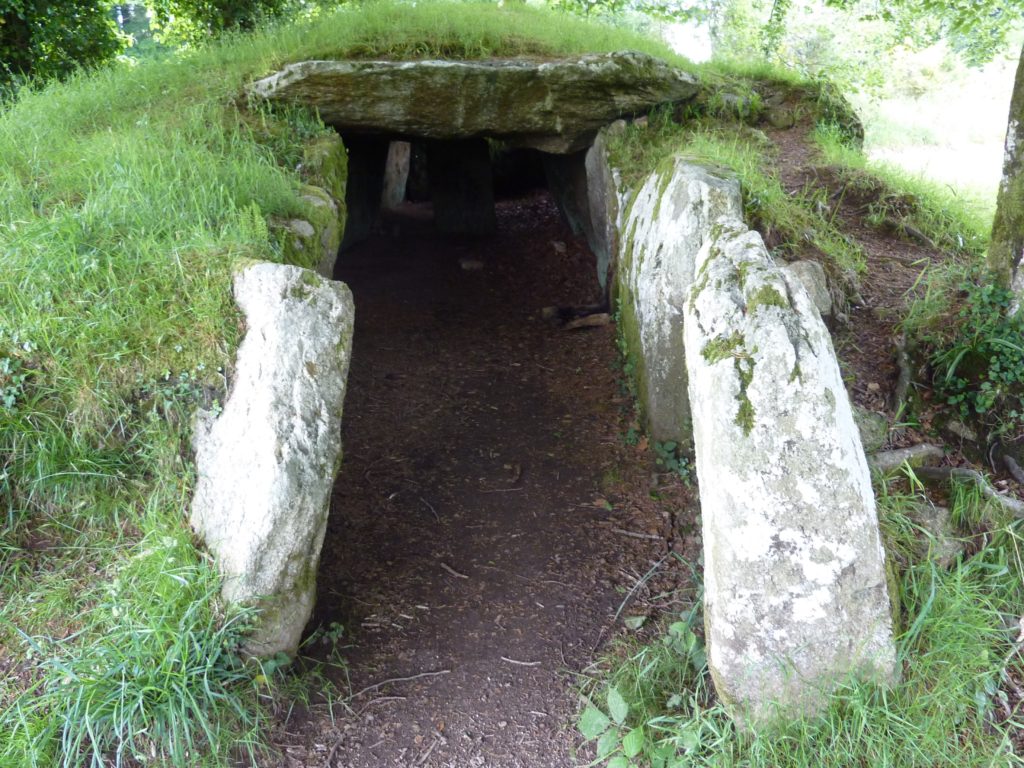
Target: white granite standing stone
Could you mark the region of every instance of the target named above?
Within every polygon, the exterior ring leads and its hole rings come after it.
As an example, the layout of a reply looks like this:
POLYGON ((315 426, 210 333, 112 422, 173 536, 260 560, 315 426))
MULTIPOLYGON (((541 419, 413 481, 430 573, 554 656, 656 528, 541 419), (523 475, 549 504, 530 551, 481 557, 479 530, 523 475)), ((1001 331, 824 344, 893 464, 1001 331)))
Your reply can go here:
POLYGON ((735 218, 720 219, 696 258, 695 280, 685 306, 685 345, 704 536, 706 622, 709 662, 718 693, 744 723, 816 713, 836 683, 854 675, 888 682, 895 677, 895 657, 885 563, 868 468, 828 331, 798 278, 774 265, 759 235, 735 218))
POLYGON ((622 213, 618 275, 621 310, 627 332, 627 339, 638 348, 630 352, 636 358, 639 395, 649 434, 656 441, 690 442, 690 420, 683 332, 684 308, 694 276, 696 256, 710 236, 712 223, 722 216, 743 216, 739 182, 718 170, 697 164, 684 157, 676 157, 651 174, 634 196, 623 195, 618 207, 622 213))
POLYGON ((198 420, 194 441, 197 479, 190 520, 198 535, 204 540, 224 578, 223 595, 230 603, 255 604, 261 609, 259 621, 245 648, 250 654, 265 657, 281 652, 294 654, 313 607, 317 567, 327 521, 330 493, 341 459, 340 423, 350 356, 354 307, 349 289, 342 283, 323 279, 312 271, 290 266, 262 263, 246 267, 235 276, 234 297, 245 317, 247 331, 236 357, 235 379, 221 414, 214 420, 198 420))

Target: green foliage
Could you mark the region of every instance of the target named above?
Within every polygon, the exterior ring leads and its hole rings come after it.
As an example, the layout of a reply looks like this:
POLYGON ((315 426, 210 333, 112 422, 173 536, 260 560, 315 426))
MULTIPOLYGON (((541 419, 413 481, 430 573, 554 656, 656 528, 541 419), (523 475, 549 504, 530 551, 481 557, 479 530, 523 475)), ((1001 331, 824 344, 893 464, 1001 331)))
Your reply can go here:
MULTIPOLYGON (((956 764, 965 768, 1024 765, 1024 758, 1014 752, 1012 737, 1022 726, 1019 715, 1010 714, 1007 677, 1019 669, 1016 622, 1024 597, 1021 524, 1003 522, 988 515, 977 493, 955 493, 952 499, 954 520, 985 520, 989 533, 980 550, 943 571, 927 556, 901 557, 895 592, 906 626, 897 639, 903 677, 891 690, 853 681, 836 688, 823 714, 756 730, 737 730, 727 707, 715 697, 700 636, 700 604, 672 619, 661 637, 648 644, 624 646, 587 690, 578 730, 596 749, 595 765, 664 768, 850 768, 869 765, 899 768, 956 764), (626 714, 621 723, 613 718, 609 699, 613 689, 624 702, 617 711, 626 714)), ((907 516, 919 497, 884 486, 879 492, 880 514, 888 551, 926 552, 912 542, 922 533, 907 516)))
MULTIPOLYGON (((949 39, 971 64, 989 60, 1005 46, 1007 35, 1024 20, 1024 4, 1001 0, 887 0, 875 5, 865 14, 866 18, 877 18, 894 25, 903 38, 909 37, 919 44, 928 44, 942 38, 949 39)), ((862 5, 858 0, 825 0, 826 4, 845 9, 855 9, 862 5)))
POLYGON ((722 4, 720 0, 547 0, 548 5, 557 9, 588 17, 597 16, 612 19, 621 19, 622 15, 628 12, 659 20, 680 22, 685 21, 707 21, 715 9, 722 4))
POLYGON ((165 42, 192 43, 233 30, 251 31, 260 23, 278 16, 291 4, 290 0, 151 0, 149 5, 155 15, 155 25, 160 39, 165 42))
POLYGON ((90 67, 107 62, 125 47, 127 40, 119 34, 110 12, 110 5, 102 0, 65 0, 59 4, 40 0, 0 0, 0 89, 17 81, 38 80, 65 77, 80 67, 90 67))
POLYGON ((654 442, 655 460, 657 465, 666 471, 675 474, 687 485, 692 484, 692 468, 688 457, 682 453, 678 444, 674 441, 654 442))
POLYGON ((1024 422, 1024 315, 1009 312, 1015 301, 1014 292, 982 279, 961 282, 957 302, 961 306, 954 316, 937 317, 934 329, 918 338, 927 347, 935 391, 965 419, 977 419, 999 434, 1016 433, 1024 422))
POLYGON ((687 701, 694 698, 707 702, 707 660, 703 642, 697 632, 702 618, 698 604, 678 616, 657 641, 640 648, 612 673, 605 689, 603 707, 594 702, 595 694, 590 696, 577 724, 578 729, 586 740, 594 743, 598 763, 614 768, 644 765, 659 768, 676 765, 677 748, 665 738, 661 719, 653 713, 677 711, 687 701))

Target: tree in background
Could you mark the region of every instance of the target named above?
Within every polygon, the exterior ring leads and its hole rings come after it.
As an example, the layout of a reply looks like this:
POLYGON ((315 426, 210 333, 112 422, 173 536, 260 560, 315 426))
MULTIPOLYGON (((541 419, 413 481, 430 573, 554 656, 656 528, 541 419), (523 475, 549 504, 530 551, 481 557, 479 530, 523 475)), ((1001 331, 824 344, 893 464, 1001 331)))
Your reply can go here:
POLYGON ((161 38, 167 42, 192 43, 232 30, 250 31, 262 21, 281 15, 288 7, 296 4, 288 0, 154 0, 148 4, 155 16, 155 26, 159 28, 161 38))
MULTIPOLYGON (((893 24, 899 36, 920 45, 925 45, 944 39, 970 63, 979 64, 990 60, 1006 47, 1008 34, 1024 22, 1024 0, 856 0, 823 0, 828 6, 861 13, 862 18, 882 20, 893 24)), ((1024 50, 1021 51, 1008 118, 1002 180, 999 189, 988 257, 989 270, 1000 285, 1013 288, 1024 304, 1024 271, 1020 268, 1024 255, 1024 50)), ((763 33, 766 53, 770 53, 778 44, 793 0, 773 0, 769 20, 763 33)))
POLYGON ((998 193, 995 216, 988 256, 988 266, 1001 284, 1012 288, 1020 301, 1024 296, 1024 277, 1020 270, 1024 247, 1024 49, 1017 69, 1011 100, 1005 146, 1003 173, 998 193))
POLYGON ((63 0, 57 3, 40 0, 0 0, 0 86, 32 79, 42 80, 63 77, 81 67, 88 67, 109 61, 125 47, 127 39, 119 34, 111 13, 111 4, 102 0, 63 0))

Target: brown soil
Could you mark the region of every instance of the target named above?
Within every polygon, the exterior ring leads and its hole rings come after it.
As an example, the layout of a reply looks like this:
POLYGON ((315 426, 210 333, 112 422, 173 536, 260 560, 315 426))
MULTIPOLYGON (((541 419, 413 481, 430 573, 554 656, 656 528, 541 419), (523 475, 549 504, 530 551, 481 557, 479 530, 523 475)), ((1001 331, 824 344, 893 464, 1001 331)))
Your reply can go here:
POLYGON ((691 497, 677 477, 653 474, 654 457, 646 445, 628 446, 623 438, 633 421, 632 400, 622 392, 612 325, 567 332, 540 319, 545 305, 586 305, 600 298, 591 254, 564 227, 547 195, 500 204, 498 236, 479 241, 433 235, 426 211, 411 206, 379 236, 344 255, 338 275, 352 287, 358 311, 343 431, 344 455, 322 557, 316 622, 344 624, 351 700, 332 708, 321 700, 284 712, 275 739, 283 754, 282 766, 547 766, 572 766, 578 676, 623 627, 614 617, 627 598, 624 616, 669 610, 676 590, 688 588, 688 570, 671 551, 696 556, 692 513, 677 521, 676 510, 691 510, 691 497), (656 577, 630 593, 653 567, 656 577))
MULTIPOLYGON (((850 303, 847 322, 833 332, 836 349, 851 398, 856 405, 894 417, 894 391, 899 373, 896 355, 899 326, 916 289, 922 285, 921 273, 932 265, 945 261, 947 257, 940 251, 901 237, 894 232, 872 227, 865 219, 874 197, 856 192, 834 169, 822 166, 821 158, 809 136, 812 125, 802 123, 790 129, 769 131, 769 136, 777 148, 777 172, 785 190, 793 196, 808 190, 824 190, 836 226, 862 248, 867 268, 857 280, 861 300, 850 303)), ((795 258, 820 258, 813 253, 797 254, 795 258)))

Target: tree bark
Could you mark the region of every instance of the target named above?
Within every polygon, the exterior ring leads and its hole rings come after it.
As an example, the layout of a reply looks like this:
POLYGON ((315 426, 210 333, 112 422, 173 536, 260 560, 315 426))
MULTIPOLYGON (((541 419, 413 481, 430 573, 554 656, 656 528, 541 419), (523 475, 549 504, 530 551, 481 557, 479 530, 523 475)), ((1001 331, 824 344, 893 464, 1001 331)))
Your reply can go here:
POLYGON ((988 255, 988 267, 1003 286, 1012 288, 1018 297, 1018 302, 1024 299, 1024 270, 1020 270, 1024 247, 1024 49, 1022 49, 1021 59, 1017 69, 1010 107, 1005 144, 1003 175, 998 194, 996 211, 988 255))

